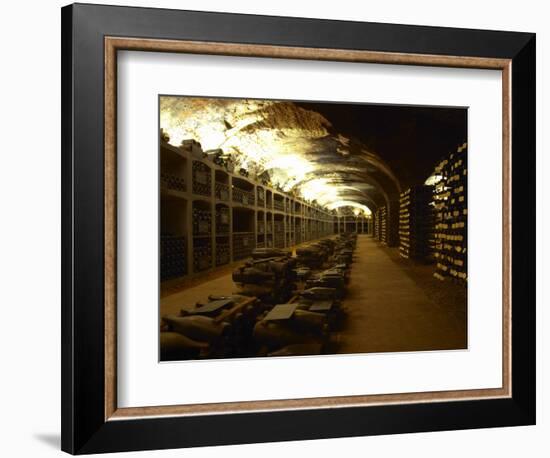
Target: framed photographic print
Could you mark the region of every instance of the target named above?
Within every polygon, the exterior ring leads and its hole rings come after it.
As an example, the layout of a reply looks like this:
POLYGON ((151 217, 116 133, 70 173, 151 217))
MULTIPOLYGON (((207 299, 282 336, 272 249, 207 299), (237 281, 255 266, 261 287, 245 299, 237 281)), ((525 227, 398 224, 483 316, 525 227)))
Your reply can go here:
POLYGON ((62 266, 62 449, 75 454, 520 425, 535 423, 535 34, 491 31, 77 4, 62 8, 62 266))

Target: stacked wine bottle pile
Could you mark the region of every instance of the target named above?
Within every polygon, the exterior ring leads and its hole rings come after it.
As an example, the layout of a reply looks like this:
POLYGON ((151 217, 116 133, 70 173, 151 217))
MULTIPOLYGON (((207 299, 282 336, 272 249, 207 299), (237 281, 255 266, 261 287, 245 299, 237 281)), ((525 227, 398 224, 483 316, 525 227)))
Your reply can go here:
POLYGON ((229 187, 226 183, 216 182, 215 185, 215 197, 220 200, 223 201, 229 201, 229 187))
POLYGON ((185 139, 181 141, 180 147, 181 149, 186 151, 193 156, 201 158, 206 156, 205 155, 203 151, 201 144, 193 139, 185 139))
POLYGON ((196 236, 203 236, 211 234, 212 222, 212 215, 210 209, 203 209, 195 207, 193 210, 193 234, 196 236))
POLYGON ((193 179, 193 193, 198 195, 211 196, 211 172, 209 167, 205 164, 201 162, 197 161, 193 161, 192 173, 193 179))
POLYGON ((387 244, 387 213, 386 208, 387 207, 384 206, 380 207, 380 239, 381 243, 386 244, 387 244))
POLYGON ((218 148, 218 149, 211 150, 205 151, 205 155, 206 154, 208 159, 215 164, 221 167, 225 167, 225 159, 224 155, 223 150, 218 148))
POLYGON ((463 284, 467 281, 467 192, 466 188, 467 178, 467 143, 458 147, 456 152, 452 153, 436 167, 435 174, 441 178, 434 188, 433 198, 434 204, 435 239, 436 239, 434 256, 436 263, 436 271, 433 275, 439 279, 452 278, 463 284))
POLYGON ((193 241, 193 268, 195 272, 206 270, 212 267, 212 243, 211 239, 206 237, 202 238, 196 237, 193 241))
POLYGON ((220 167, 224 168, 227 171, 231 173, 234 172, 235 168, 234 160, 229 155, 225 155, 221 149, 217 149, 215 150, 211 150, 204 152, 204 155, 212 162, 220 167))
POLYGON ((160 178, 161 178, 161 186, 168 189, 184 192, 186 191, 185 179, 181 177, 171 174, 162 171, 160 178))
POLYGON ((233 187, 233 202, 239 203, 245 205, 254 205, 254 193, 252 192, 246 191, 242 189, 237 187, 233 187))
POLYGON ((430 248, 430 241, 433 235, 433 217, 431 204, 433 191, 431 186, 417 186, 419 187, 410 188, 401 194, 400 201, 399 226, 400 255, 405 258, 413 258, 419 260, 425 260, 429 259, 431 253, 430 248))
POLYGON ((243 232, 239 233, 233 233, 233 260, 237 260, 245 258, 250 256, 255 247, 254 232, 243 232))
POLYGON ((230 262, 230 252, 229 237, 225 236, 217 239, 216 248, 216 266, 224 265, 230 262))
POLYGON ((186 241, 184 236, 176 236, 172 234, 161 234, 160 243, 160 271, 161 281, 185 275, 187 270, 186 241))
POLYGON ((373 235, 376 240, 380 240, 380 209, 378 208, 375 212, 374 224, 373 231, 373 235))
POLYGON ((410 258, 410 230, 411 232, 410 223, 410 197, 411 189, 409 188, 400 194, 399 224, 398 237, 399 235, 399 248, 400 256, 404 258, 410 258))
POLYGON ((230 222, 229 208, 224 206, 216 206, 216 235, 229 234, 230 230, 230 226, 229 222, 230 222))

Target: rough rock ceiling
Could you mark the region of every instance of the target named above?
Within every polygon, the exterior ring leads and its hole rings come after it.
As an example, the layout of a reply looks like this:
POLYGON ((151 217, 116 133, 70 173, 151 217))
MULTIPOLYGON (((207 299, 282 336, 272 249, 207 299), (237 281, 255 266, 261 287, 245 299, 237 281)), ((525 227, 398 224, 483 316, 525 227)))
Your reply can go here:
MULTIPOLYGON (((401 188, 401 183, 394 171, 397 166, 409 186, 410 175, 424 174, 413 179, 421 182, 430 172, 438 158, 447 152, 444 148, 435 159, 429 154, 412 156, 409 149, 396 152, 387 147, 394 141, 399 149, 399 135, 405 135, 404 141, 411 140, 403 130, 403 123, 414 118, 414 113, 396 109, 393 114, 402 113, 394 124, 395 130, 392 136, 391 113, 382 109, 383 126, 379 122, 380 105, 358 105, 323 103, 299 103, 282 101, 181 97, 163 96, 160 101, 160 124, 169 135, 171 144, 178 145, 184 140, 192 138, 200 142, 204 150, 221 149, 236 162, 238 167, 269 173, 272 182, 286 191, 295 191, 307 200, 316 201, 327 208, 355 207, 368 212, 396 197, 401 188), (379 149, 376 154, 367 144, 378 146, 390 158, 389 162, 379 149), (389 138, 385 142, 377 133, 389 138), (427 163, 420 168, 418 163, 427 163)), ((463 139, 453 140, 451 144, 458 144, 463 139)), ((434 135, 426 131, 423 135, 434 135)))
POLYGON ((297 103, 305 109, 316 111, 331 121, 333 130, 351 138, 357 138, 367 150, 376 152, 393 171, 404 188, 422 183, 433 171, 434 165, 450 152, 467 140, 467 109, 462 107, 448 107, 334 103, 309 103, 297 103))

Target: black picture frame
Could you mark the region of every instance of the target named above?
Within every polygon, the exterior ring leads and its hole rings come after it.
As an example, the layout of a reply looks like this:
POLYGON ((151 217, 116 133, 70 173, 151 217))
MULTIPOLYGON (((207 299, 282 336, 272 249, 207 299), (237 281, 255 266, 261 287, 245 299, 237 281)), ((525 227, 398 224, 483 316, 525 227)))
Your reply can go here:
POLYGON ((62 450, 75 454, 342 437, 536 424, 535 370, 535 252, 535 34, 525 33, 277 17, 79 4, 62 8, 62 376, 62 450), (512 155, 512 248, 512 396, 508 398, 263 412, 105 420, 104 223, 104 40, 106 36, 270 45, 384 52, 511 59, 512 155))

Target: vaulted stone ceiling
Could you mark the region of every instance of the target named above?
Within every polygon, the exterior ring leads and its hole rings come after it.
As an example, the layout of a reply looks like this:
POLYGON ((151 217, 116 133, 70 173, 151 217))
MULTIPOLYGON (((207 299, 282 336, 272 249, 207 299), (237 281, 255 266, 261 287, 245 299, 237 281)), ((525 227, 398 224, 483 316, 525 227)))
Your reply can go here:
POLYGON ((379 206, 396 199, 402 187, 422 182, 428 175, 439 158, 465 139, 465 110, 426 109, 364 105, 317 103, 299 103, 283 101, 162 96, 160 103, 160 123, 174 145, 191 138, 200 142, 204 150, 220 149, 240 167, 268 173, 272 182, 286 191, 293 191, 328 208, 351 207, 374 210, 379 206), (419 152, 419 147, 427 150, 419 152))

